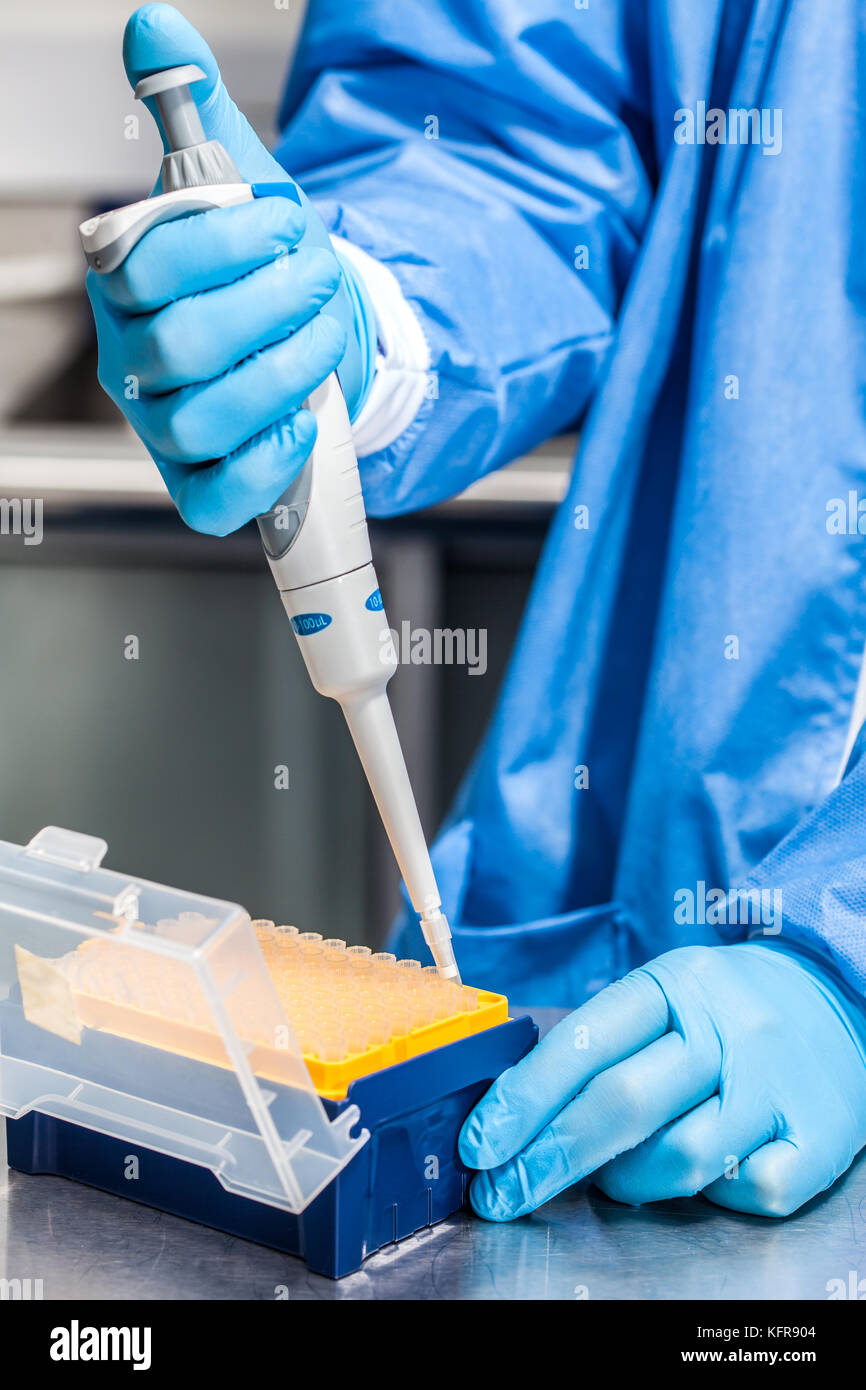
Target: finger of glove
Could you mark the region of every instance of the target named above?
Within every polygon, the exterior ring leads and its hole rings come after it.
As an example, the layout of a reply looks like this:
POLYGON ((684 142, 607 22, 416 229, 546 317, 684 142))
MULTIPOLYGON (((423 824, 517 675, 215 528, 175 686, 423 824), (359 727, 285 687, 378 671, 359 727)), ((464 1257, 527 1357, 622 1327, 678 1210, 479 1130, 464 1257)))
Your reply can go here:
POLYGON ((663 992, 653 978, 638 970, 613 983, 555 1027, 528 1056, 500 1076, 467 1118, 459 1139, 459 1153, 466 1166, 482 1169, 497 1167, 521 1151, 592 1078, 661 1036, 668 1026, 668 1005, 663 992))
MULTIPOLYGON (((134 86, 142 78, 167 68, 192 64, 199 66, 205 74, 205 78, 193 84, 190 89, 198 107, 206 138, 219 141, 232 157, 243 179, 249 182, 286 178, 285 173, 269 153, 230 97, 222 81, 216 59, 200 34, 174 7, 166 4, 148 4, 135 11, 127 23, 123 43, 123 59, 130 84, 134 86)), ((145 103, 159 125, 165 149, 167 146, 154 100, 148 97, 145 103)))
POLYGON ((88 271, 88 290, 99 294, 114 307, 132 315, 148 314, 177 300, 236 282, 258 268, 273 263, 282 264, 303 235, 305 220, 304 210, 287 198, 269 197, 195 214, 153 226, 140 240, 117 269, 101 276, 88 271))
POLYGON ((770 1217, 787 1217, 830 1185, 850 1164, 854 1156, 851 1145, 846 1140, 816 1133, 809 1140, 782 1138, 764 1144, 740 1163, 736 1179, 719 1178, 704 1189, 704 1195, 715 1204, 734 1210, 770 1217))
POLYGON ((586 1087, 522 1152, 501 1167, 481 1173, 473 1181, 470 1191, 472 1204, 478 1214, 493 1220, 508 1220, 521 1216, 651 1136, 656 1130, 709 1097, 717 1086, 721 1061, 721 1048, 693 1046, 672 1032, 593 1078, 586 1087))
POLYGON ((194 530, 223 537, 271 508, 304 466, 312 450, 316 435, 316 419, 309 411, 301 410, 278 422, 241 448, 214 463, 191 469, 165 461, 160 462, 161 471, 182 518, 194 530))
POLYGON ((330 300, 339 283, 340 271, 336 258, 326 251, 314 249, 300 251, 262 267, 230 285, 176 301, 152 315, 128 319, 121 358, 139 378, 141 390, 157 395, 222 376, 254 353, 279 342, 302 327, 330 300))
POLYGON ((337 366, 345 348, 345 334, 337 322, 321 312, 292 336, 246 359, 228 373, 202 385, 189 386, 164 396, 142 396, 138 402, 130 402, 130 420, 150 451, 175 464, 197 464, 225 457, 297 408, 337 366))
POLYGON ((770 1111, 761 1115, 757 1106, 734 1109, 724 1106, 717 1094, 653 1134, 641 1144, 606 1164, 595 1176, 596 1184, 612 1199, 632 1205, 693 1195, 724 1175, 736 1176, 741 1161, 770 1138, 775 1130, 775 1117, 770 1111))

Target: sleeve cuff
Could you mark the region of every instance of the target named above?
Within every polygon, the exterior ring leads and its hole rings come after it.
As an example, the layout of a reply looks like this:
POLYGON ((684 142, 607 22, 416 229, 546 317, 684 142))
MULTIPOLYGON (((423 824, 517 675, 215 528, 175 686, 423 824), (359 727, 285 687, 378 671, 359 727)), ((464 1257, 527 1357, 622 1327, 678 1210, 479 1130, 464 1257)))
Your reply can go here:
POLYGON ((361 411, 353 423, 353 435, 357 456, 362 459, 391 445, 412 423, 428 393, 430 380, 431 354, 420 323, 392 272, 386 266, 352 243, 339 236, 331 236, 334 249, 362 279, 376 314, 378 338, 374 377, 361 411))

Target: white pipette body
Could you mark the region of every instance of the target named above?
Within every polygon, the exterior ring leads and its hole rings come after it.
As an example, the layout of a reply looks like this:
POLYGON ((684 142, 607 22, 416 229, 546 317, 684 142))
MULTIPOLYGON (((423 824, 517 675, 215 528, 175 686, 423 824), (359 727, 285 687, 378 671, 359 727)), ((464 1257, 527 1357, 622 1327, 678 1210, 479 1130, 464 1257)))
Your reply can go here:
POLYGON ((459 980, 448 923, 441 911, 441 900, 388 698, 387 685, 398 665, 373 563, 350 422, 339 382, 333 374, 311 396, 307 405, 317 418, 318 432, 312 456, 297 479, 269 513, 258 519, 267 558, 315 689, 340 703, 423 933, 439 972, 448 979, 459 980))
MULTIPOLYGON (((357 462, 348 413, 338 379, 332 374, 305 402, 317 419, 318 435, 310 458, 282 497, 258 522, 268 561, 315 689, 340 703, 425 938, 441 975, 459 981, 452 943, 385 687, 396 669, 396 659, 373 565, 357 462)), ((201 68, 187 64, 150 75, 137 83, 136 97, 156 100, 168 148, 161 167, 161 194, 87 220, 79 229, 90 268, 101 275, 117 268, 150 227, 161 222, 251 200, 258 190, 242 180, 231 158, 217 140, 206 140, 190 86, 205 78, 201 68)), ((261 185, 263 194, 285 193, 298 201, 293 184, 261 185)))

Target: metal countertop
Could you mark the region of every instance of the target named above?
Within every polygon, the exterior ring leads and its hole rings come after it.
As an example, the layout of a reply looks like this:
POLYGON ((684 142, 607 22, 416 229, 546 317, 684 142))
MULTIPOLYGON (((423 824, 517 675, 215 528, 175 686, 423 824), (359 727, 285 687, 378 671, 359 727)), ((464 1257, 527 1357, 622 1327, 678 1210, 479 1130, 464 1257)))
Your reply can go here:
POLYGON ((779 1222, 722 1211, 699 1197, 635 1209, 619 1206, 585 1183, 569 1190, 530 1217, 505 1225, 492 1225, 463 1214, 372 1256, 360 1271, 335 1282, 308 1272, 302 1261, 60 1178, 26 1176, 0 1167, 0 1277, 42 1279, 45 1299, 182 1300, 299 1300, 492 1300, 675 1299, 826 1300, 828 1281, 862 1279, 866 1270, 866 1162, 862 1160, 827 1193, 787 1221, 779 1222))
MULTIPOLYGON (((121 507, 168 512, 173 505, 155 465, 130 429, 60 424, 22 427, 0 427, 0 494, 4 497, 39 497, 52 510, 89 508, 96 511, 121 507)), ((576 435, 563 435, 544 444, 530 454, 482 478, 458 496, 438 505, 435 512, 484 517, 528 508, 550 511, 564 498, 576 449, 576 435)))

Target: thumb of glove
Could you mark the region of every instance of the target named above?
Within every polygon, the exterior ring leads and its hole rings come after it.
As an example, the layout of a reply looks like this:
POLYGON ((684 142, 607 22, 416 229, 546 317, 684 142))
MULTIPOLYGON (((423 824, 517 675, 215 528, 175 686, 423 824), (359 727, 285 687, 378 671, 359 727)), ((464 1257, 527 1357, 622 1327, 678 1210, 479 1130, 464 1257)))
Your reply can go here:
MULTIPOLYGON (((135 85, 143 78, 168 68, 196 64, 206 76, 190 86, 207 140, 217 140, 231 157, 243 181, 262 187, 276 183, 290 186, 307 219, 300 244, 332 250, 329 233, 305 194, 267 150, 227 92, 212 52, 196 29, 171 4, 147 4, 133 13, 126 26, 123 44, 124 65, 130 83, 135 85)), ((347 350, 339 369, 339 378, 353 419, 360 408, 373 375, 377 335, 374 311, 363 286, 343 264, 343 278, 326 311, 342 324, 347 334, 347 350)), ((164 148, 168 148, 154 98, 144 99, 161 132, 164 148)))
MULTIPOLYGON (((283 168, 274 160, 230 97, 223 83, 216 60, 202 37, 177 9, 167 4, 146 4, 133 13, 126 26, 123 43, 123 59, 128 78, 133 87, 142 78, 168 68, 196 63, 205 74, 205 78, 192 85, 191 92, 198 107, 206 138, 219 141, 233 160, 242 178, 249 183, 291 182, 283 168)), ((166 149, 167 143, 153 98, 146 98, 145 103, 156 121, 166 149)))

